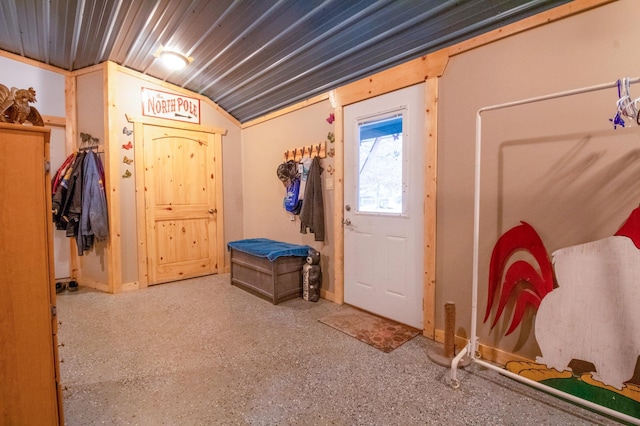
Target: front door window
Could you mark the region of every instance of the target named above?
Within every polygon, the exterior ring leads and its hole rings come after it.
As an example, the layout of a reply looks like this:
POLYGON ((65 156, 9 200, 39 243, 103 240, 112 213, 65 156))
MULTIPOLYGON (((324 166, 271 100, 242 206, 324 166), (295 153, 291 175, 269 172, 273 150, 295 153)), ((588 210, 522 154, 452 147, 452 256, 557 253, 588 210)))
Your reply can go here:
POLYGON ((358 172, 357 189, 358 213, 364 213, 402 215, 406 213, 406 175, 403 129, 404 111, 397 111, 380 116, 367 118, 358 122, 358 172))

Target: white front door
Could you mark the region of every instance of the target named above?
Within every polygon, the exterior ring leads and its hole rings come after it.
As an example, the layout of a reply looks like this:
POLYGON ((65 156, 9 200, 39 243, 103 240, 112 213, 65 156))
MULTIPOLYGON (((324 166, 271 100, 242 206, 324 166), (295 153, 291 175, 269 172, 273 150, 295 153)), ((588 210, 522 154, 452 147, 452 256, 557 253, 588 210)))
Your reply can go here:
POLYGON ((346 303, 390 319, 423 329, 423 231, 424 157, 425 131, 424 127, 425 95, 424 85, 416 85, 345 107, 344 112, 345 139, 344 222, 344 299, 346 303))

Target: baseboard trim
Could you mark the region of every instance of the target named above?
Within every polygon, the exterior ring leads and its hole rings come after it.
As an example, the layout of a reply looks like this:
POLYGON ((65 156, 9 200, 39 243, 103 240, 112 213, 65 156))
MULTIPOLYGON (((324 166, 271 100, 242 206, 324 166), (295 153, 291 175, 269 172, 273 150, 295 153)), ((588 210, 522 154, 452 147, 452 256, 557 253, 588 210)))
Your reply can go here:
MULTIPOLYGON (((496 348, 481 344, 479 346, 479 350, 481 358, 487 361, 504 366, 511 361, 534 362, 534 360, 496 348)), ((455 349, 457 354, 470 340, 459 336, 455 336, 455 349)), ((435 341, 439 343, 444 343, 444 330, 435 329, 435 341)))

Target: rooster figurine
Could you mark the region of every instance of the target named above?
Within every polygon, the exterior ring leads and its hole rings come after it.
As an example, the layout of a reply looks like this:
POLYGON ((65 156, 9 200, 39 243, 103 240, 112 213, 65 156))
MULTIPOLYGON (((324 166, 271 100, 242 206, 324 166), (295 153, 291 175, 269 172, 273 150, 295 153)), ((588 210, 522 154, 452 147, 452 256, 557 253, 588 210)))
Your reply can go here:
POLYGON ((632 377, 640 352, 640 247, 640 208, 636 208, 615 235, 599 240, 557 250, 553 253, 550 261, 541 239, 533 228, 525 223, 506 232, 497 242, 492 254, 489 273, 488 301, 484 322, 488 320, 500 287, 500 296, 492 327, 496 325, 510 297, 516 299, 511 322, 506 334, 513 332, 521 321, 527 306, 537 309, 535 324, 535 335, 542 354, 537 361, 559 371, 567 371, 572 360, 588 361, 595 366, 594 379, 620 390, 632 377), (516 260, 504 271, 512 254, 520 250, 528 251, 538 264, 537 268, 525 260, 516 260))
POLYGON ((44 122, 40 114, 37 109, 29 104, 36 102, 36 91, 31 87, 28 89, 18 89, 14 87, 10 89, 6 86, 0 84, 0 122, 23 124, 26 121, 35 126, 44 126, 44 122))

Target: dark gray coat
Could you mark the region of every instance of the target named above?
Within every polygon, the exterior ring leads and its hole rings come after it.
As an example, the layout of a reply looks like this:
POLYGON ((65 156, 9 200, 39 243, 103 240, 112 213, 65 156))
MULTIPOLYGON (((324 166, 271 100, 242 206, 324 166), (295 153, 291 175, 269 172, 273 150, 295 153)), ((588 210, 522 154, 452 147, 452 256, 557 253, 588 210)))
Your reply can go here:
POLYGON ((315 236, 315 241, 324 241, 325 228, 324 217, 324 210, 321 174, 323 171, 318 157, 314 157, 308 175, 300 216, 301 226, 301 233, 307 233, 307 227, 315 236))

